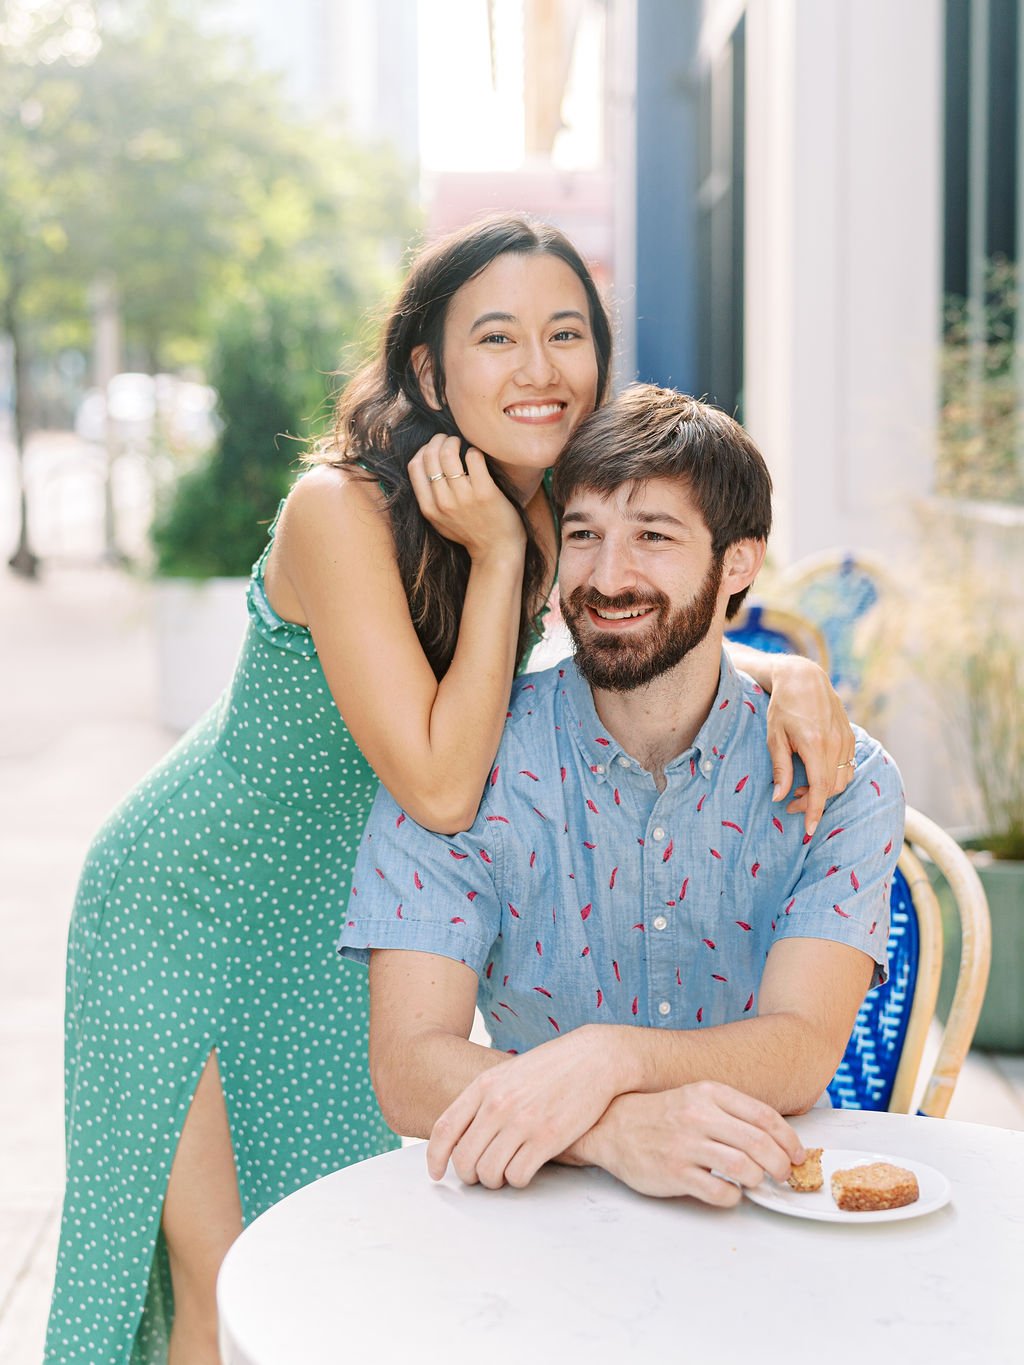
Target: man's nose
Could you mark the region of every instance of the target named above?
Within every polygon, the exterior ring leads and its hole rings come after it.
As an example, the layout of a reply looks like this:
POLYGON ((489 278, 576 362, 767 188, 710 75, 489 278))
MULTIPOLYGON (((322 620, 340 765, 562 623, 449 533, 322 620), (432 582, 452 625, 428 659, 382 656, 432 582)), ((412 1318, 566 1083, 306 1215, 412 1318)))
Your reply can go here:
POLYGON ((605 538, 598 547, 592 563, 589 584, 606 597, 612 597, 635 588, 637 580, 634 566, 626 548, 609 538, 605 538))

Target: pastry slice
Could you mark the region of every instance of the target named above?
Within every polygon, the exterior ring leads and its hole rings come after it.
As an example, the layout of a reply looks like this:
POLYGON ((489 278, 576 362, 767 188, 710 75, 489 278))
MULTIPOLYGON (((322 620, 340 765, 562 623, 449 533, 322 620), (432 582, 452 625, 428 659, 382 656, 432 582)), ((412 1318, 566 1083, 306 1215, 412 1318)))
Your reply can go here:
POLYGON ((916 1202, 919 1197, 918 1181, 912 1171, 885 1162, 877 1162, 832 1173, 831 1192, 836 1205, 843 1211, 864 1212, 894 1209, 916 1202))

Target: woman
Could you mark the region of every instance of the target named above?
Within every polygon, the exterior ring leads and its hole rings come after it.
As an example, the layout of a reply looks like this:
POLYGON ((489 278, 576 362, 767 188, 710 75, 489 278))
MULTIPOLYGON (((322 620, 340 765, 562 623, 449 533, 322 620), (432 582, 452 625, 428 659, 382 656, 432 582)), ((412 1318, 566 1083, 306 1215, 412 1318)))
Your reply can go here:
MULTIPOLYGON (((575 426, 606 394, 611 347, 608 320, 586 266, 562 234, 519 217, 481 222, 427 249, 416 261, 387 327, 380 358, 351 384, 340 405, 333 446, 316 456, 283 505, 249 588, 250 627, 232 683, 219 703, 120 807, 93 844, 76 901, 69 946, 67 1056, 68 1185, 46 1359, 52 1362, 216 1362, 214 1281, 221 1259, 244 1222, 317 1175, 396 1145, 377 1112, 366 1070, 366 974, 333 959, 332 946, 351 864, 378 775, 413 818, 441 832, 469 826, 499 739, 512 672, 529 650, 556 568, 556 529, 542 479, 575 426)), ((812 665, 794 664, 793 696, 815 730, 835 715, 812 665)), ((837 763, 854 742, 844 721, 835 721, 833 740, 814 749, 821 763, 837 763)))

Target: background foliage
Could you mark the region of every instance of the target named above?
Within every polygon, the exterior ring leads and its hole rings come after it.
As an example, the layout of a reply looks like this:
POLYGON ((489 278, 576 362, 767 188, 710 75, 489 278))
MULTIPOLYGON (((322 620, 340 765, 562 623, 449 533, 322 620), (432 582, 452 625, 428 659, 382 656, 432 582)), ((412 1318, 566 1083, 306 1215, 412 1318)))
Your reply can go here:
MULTIPOLYGON (((286 483, 293 452, 275 447, 277 433, 303 434, 322 411, 331 372, 340 369, 366 312, 393 286, 399 253, 415 226, 406 174, 387 149, 354 143, 338 118, 325 116, 313 124, 288 105, 276 80, 255 68, 243 43, 215 27, 215 2, 201 7, 192 0, 0 0, 0 327, 14 343, 15 439, 20 451, 34 415, 29 373, 39 357, 64 346, 90 346, 92 300, 99 280, 119 299, 126 367, 150 372, 208 368, 221 392, 224 436, 207 464, 220 460, 219 496, 256 504, 264 521, 274 510, 263 500, 286 483), (256 473, 270 463, 272 479, 256 473)), ((235 515, 221 502, 223 535, 235 515)), ((161 553, 168 568, 175 561, 168 538, 161 553)), ((178 560, 208 561, 183 547, 178 560)), ((177 539, 188 529, 178 518, 177 539)))

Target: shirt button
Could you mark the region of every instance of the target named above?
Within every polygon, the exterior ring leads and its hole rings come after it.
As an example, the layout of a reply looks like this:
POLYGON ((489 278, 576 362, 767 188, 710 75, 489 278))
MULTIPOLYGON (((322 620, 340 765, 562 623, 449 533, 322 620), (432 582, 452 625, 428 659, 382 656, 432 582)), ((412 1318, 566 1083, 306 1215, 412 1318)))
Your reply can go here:
POLYGON ((595 764, 593 771, 597 774, 602 774, 605 772, 605 768, 603 764, 595 764))
POLYGON ((713 767, 712 761, 709 759, 704 759, 700 765, 701 772, 706 776, 710 775, 713 767))
POLYGON ((656 827, 652 832, 652 836, 654 840, 659 841, 665 837, 665 830, 661 827, 656 827))
POLYGON ((624 755, 619 755, 616 761, 621 767, 628 768, 631 766, 630 759, 624 755))
POLYGON ((653 925, 656 930, 662 931, 667 927, 668 921, 664 915, 657 915, 653 921, 653 925))
POLYGON ((667 1000, 663 1000, 658 1007, 659 1014, 662 1016, 667 1016, 671 1010, 671 1005, 667 1000))

